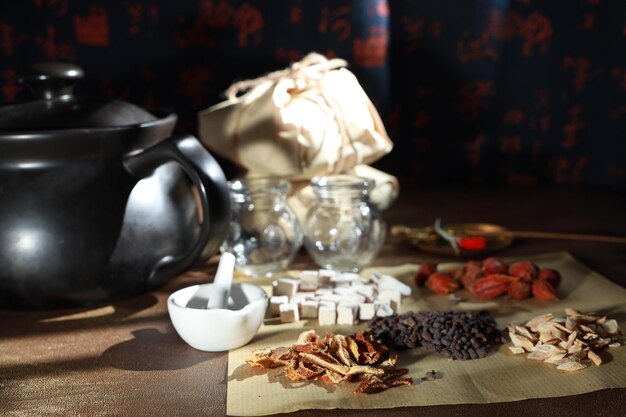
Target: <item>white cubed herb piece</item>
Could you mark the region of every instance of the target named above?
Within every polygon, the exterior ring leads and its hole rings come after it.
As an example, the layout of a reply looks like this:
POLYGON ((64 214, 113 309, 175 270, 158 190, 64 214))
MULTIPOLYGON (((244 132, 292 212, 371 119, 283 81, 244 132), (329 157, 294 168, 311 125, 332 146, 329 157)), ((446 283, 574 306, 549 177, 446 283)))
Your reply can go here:
POLYGON ((381 317, 385 317, 389 316, 393 314, 393 310, 390 305, 385 304, 381 304, 377 306, 376 311, 376 316, 381 317))
POLYGON ((379 280, 378 283, 379 289, 393 289, 399 291, 402 295, 407 296, 411 296, 411 288, 407 285, 396 278, 392 276, 388 275, 377 275, 379 280))
POLYGON ((374 273, 372 274, 371 274, 369 278, 371 283, 372 283, 377 286, 379 285, 380 281, 380 277, 378 274, 374 273))
POLYGON ((334 289, 332 288, 323 288, 319 287, 315 292, 315 295, 318 296, 322 296, 332 294, 334 293, 334 289))
POLYGON ((353 325, 357 324, 358 304, 342 304, 337 305, 337 324, 344 325, 353 325))
POLYGON ((349 294, 351 295, 346 295, 342 297, 342 300, 338 303, 344 303, 357 304, 357 305, 362 303, 366 301, 366 297, 363 296, 359 294, 349 294))
POLYGON ((359 307, 359 319, 363 321, 367 321, 373 319, 375 315, 376 309, 374 304, 372 303, 362 303, 359 307))
POLYGON ((329 295, 324 295, 317 298, 320 301, 331 302, 335 304, 335 305, 342 301, 344 297, 341 296, 336 294, 327 294, 329 295))
POLYGON ((393 311, 398 311, 401 305, 401 294, 398 290, 390 289, 379 290, 379 292, 377 299, 380 300, 389 300, 389 304, 393 311))
POLYGON ((369 284, 367 285, 359 286, 354 288, 356 293, 365 297, 366 301, 371 302, 374 300, 374 296, 375 290, 374 286, 369 284))
POLYGON ((336 309, 335 305, 331 305, 320 304, 318 311, 318 319, 319 325, 323 326, 328 325, 334 325, 336 322, 336 309))
POLYGON ((361 277, 360 279, 351 281, 350 284, 353 287, 358 287, 362 286, 367 285, 367 284, 363 278, 361 277))
POLYGON ((350 286, 345 286, 347 287, 338 287, 334 288, 333 293, 341 296, 357 294, 355 288, 350 286))
POLYGON ((296 322, 300 320, 299 314, 298 305, 294 303, 288 303, 286 304, 282 304, 279 306, 280 318, 281 322, 285 323, 296 322))
POLYGON ((346 273, 341 273, 332 278, 331 279, 331 283, 332 283, 337 287, 350 285, 352 281, 356 280, 360 280, 360 275, 356 273, 344 272, 346 273))
POLYGON ((384 305, 388 306, 389 308, 391 305, 391 304, 390 300, 386 299, 375 299, 373 303, 374 304, 376 309, 378 309, 379 306, 384 305))
POLYGON ((306 300, 310 300, 314 298, 314 297, 313 293, 307 292, 297 292, 294 296, 290 301, 291 302, 300 305, 306 300))
POLYGON ((319 285, 325 285, 330 284, 332 279, 340 274, 339 272, 332 270, 324 269, 320 269, 318 272, 319 285))
POLYGON ((290 301, 289 300, 287 296, 271 296, 269 302, 269 306, 271 315, 276 316, 280 314, 279 306, 282 304, 286 304, 290 301))
POLYGON ((304 300, 301 306, 302 315, 301 313, 302 318, 317 318, 318 314, 318 312, 319 304, 317 300, 304 300))
POLYGON ((299 284, 298 280, 293 279, 284 277, 286 278, 280 278, 275 281, 276 285, 272 287, 274 292, 273 295, 279 296, 284 295, 288 296, 290 300, 294 297, 298 290, 299 284))
POLYGON ((300 278, 300 291, 314 291, 318 288, 319 284, 319 278, 318 271, 312 270, 305 270, 300 272, 299 276, 300 278))

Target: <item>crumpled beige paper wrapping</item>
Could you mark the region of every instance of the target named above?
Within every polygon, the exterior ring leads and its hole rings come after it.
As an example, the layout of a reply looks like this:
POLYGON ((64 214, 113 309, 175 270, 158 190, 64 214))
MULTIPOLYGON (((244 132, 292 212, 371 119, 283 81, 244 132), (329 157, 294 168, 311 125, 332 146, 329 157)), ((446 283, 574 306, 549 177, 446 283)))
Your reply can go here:
POLYGON ((345 68, 346 62, 338 58, 329 60, 319 54, 312 53, 289 67, 252 80, 242 81, 231 86, 228 100, 200 112, 198 116, 200 140, 212 151, 237 163, 254 175, 287 177, 292 180, 310 179, 314 176, 341 173, 357 165, 372 163, 391 151, 393 145, 378 113, 352 72, 345 68))
MULTIPOLYGON (((559 372, 553 367, 527 358, 523 355, 512 355, 504 344, 483 359, 464 361, 451 361, 423 348, 400 352, 399 366, 410 368, 409 376, 414 378, 415 386, 393 388, 378 394, 368 395, 354 395, 357 383, 328 384, 321 382, 292 382, 282 375, 282 368, 263 370, 251 368, 244 362, 252 349, 292 345, 301 331, 312 328, 320 333, 331 332, 351 333, 365 327, 318 326, 316 320, 304 320, 297 323, 285 324, 267 318, 258 334, 249 345, 228 353, 227 415, 255 416, 309 409, 367 409, 450 404, 507 402, 527 399, 574 395, 609 388, 626 387, 626 347, 612 348, 600 354, 605 361, 600 367, 591 366, 583 370, 571 373, 559 372), (429 370, 435 370, 444 376, 440 379, 428 382, 419 379, 429 370)), ((557 268, 564 277, 558 294, 563 298, 558 302, 541 302, 533 299, 517 302, 502 300, 483 303, 476 302, 462 290, 455 294, 467 300, 456 306, 452 305, 448 296, 438 296, 423 288, 415 289, 411 278, 418 265, 404 265, 370 268, 394 275, 414 287, 412 296, 403 300, 402 311, 459 309, 472 310, 489 309, 502 329, 511 320, 524 321, 543 313, 551 312, 564 317, 564 308, 571 307, 584 311, 595 311, 617 319, 623 331, 626 326, 626 290, 587 268, 567 253, 554 253, 531 257, 539 266, 557 268)), ((269 285, 271 280, 254 282, 269 285)))
POLYGON ((237 82, 229 88, 227 100, 199 112, 198 117, 200 139, 209 150, 236 163, 246 170, 246 176, 280 177, 291 180, 293 185, 288 203, 302 222, 314 198, 308 182, 314 176, 341 174, 352 174, 374 179, 376 184, 370 195, 371 202, 382 211, 388 208, 398 196, 399 186, 397 178, 368 166, 392 150, 393 144, 376 109, 352 72, 345 68, 347 62, 338 58, 330 59, 316 53, 311 53, 289 67, 254 79, 237 82))

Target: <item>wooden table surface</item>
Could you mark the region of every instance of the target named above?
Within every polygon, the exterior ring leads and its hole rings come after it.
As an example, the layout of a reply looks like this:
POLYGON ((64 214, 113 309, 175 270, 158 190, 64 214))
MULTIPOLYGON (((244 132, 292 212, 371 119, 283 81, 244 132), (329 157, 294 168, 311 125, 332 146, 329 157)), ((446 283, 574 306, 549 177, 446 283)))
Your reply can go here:
MULTIPOLYGON (((176 289, 207 281, 216 264, 214 260, 175 279, 159 290, 97 308, 39 312, 0 311, 0 416, 177 416, 226 415, 227 353, 203 353, 187 346, 176 334, 167 315, 166 298, 176 289)), ((407 185, 404 180, 399 200, 385 214, 388 224, 429 225, 439 216, 446 222, 482 222, 497 223, 513 229, 626 236, 626 193, 622 191, 586 188, 493 188, 489 187, 427 188, 407 185)), ((577 396, 494 404, 441 406, 384 410, 336 410, 323 412, 325 416, 429 415, 434 416, 532 415, 539 416, 626 416, 626 389, 610 389, 577 396)), ((500 256, 523 256, 555 251, 567 250, 583 263, 621 285, 626 287, 626 245, 537 239, 519 239, 510 247, 500 252, 500 256)), ((420 252, 401 241, 388 239, 375 264, 390 265, 398 263, 453 260, 420 252)), ((296 268, 312 267, 310 258, 302 251, 292 266, 296 268)), ((298 412, 297 416, 320 416, 320 410, 298 412)))

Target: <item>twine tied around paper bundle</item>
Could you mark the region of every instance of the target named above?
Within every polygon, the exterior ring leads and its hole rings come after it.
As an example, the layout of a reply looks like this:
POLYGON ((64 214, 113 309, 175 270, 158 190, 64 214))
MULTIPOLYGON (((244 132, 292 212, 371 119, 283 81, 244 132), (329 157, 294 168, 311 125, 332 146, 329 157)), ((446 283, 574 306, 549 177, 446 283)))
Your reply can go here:
POLYGON ((266 74, 257 78, 239 81, 231 85, 226 91, 226 96, 229 100, 233 100, 240 94, 269 81, 275 82, 281 79, 288 78, 293 79, 295 83, 303 88, 313 82, 319 82, 327 72, 347 66, 347 62, 343 59, 337 58, 328 59, 324 56, 318 53, 312 53, 308 54, 301 60, 292 64, 287 68, 266 74))
MULTIPOLYGON (((342 68, 347 66, 347 61, 339 58, 329 59, 318 53, 313 52, 308 54, 301 60, 292 64, 287 68, 266 74, 257 78, 239 81, 231 85, 226 91, 227 99, 231 101, 236 100, 239 95, 247 92, 267 82, 276 83, 282 79, 292 79, 298 91, 304 90, 315 85, 319 85, 324 76, 330 71, 342 68)), ((341 140, 334 160, 329 160, 329 174, 336 174, 344 172, 345 170, 362 162, 362 158, 359 154, 349 135, 346 121, 340 106, 320 88, 319 93, 334 114, 341 140)), ((309 143, 297 152, 299 166, 304 170, 308 167, 309 162, 304 155, 311 143, 309 143)), ((236 148, 238 143, 239 127, 233 131, 233 142, 236 148)), ((239 126, 239 120, 247 104, 245 100, 238 117, 237 126, 239 126)))

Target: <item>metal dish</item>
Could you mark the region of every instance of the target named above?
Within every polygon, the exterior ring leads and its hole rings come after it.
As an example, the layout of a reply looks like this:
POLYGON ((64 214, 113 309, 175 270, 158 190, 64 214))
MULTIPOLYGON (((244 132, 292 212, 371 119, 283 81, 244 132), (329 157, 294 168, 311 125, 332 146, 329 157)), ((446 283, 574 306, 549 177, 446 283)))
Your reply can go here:
POLYGON ((422 251, 439 255, 448 255, 464 257, 478 256, 503 249, 511 245, 515 235, 502 226, 484 223, 459 223, 445 226, 444 230, 448 237, 453 237, 458 244, 457 251, 450 240, 437 231, 435 226, 420 228, 414 228, 402 225, 391 226, 391 236, 403 238, 422 251))

